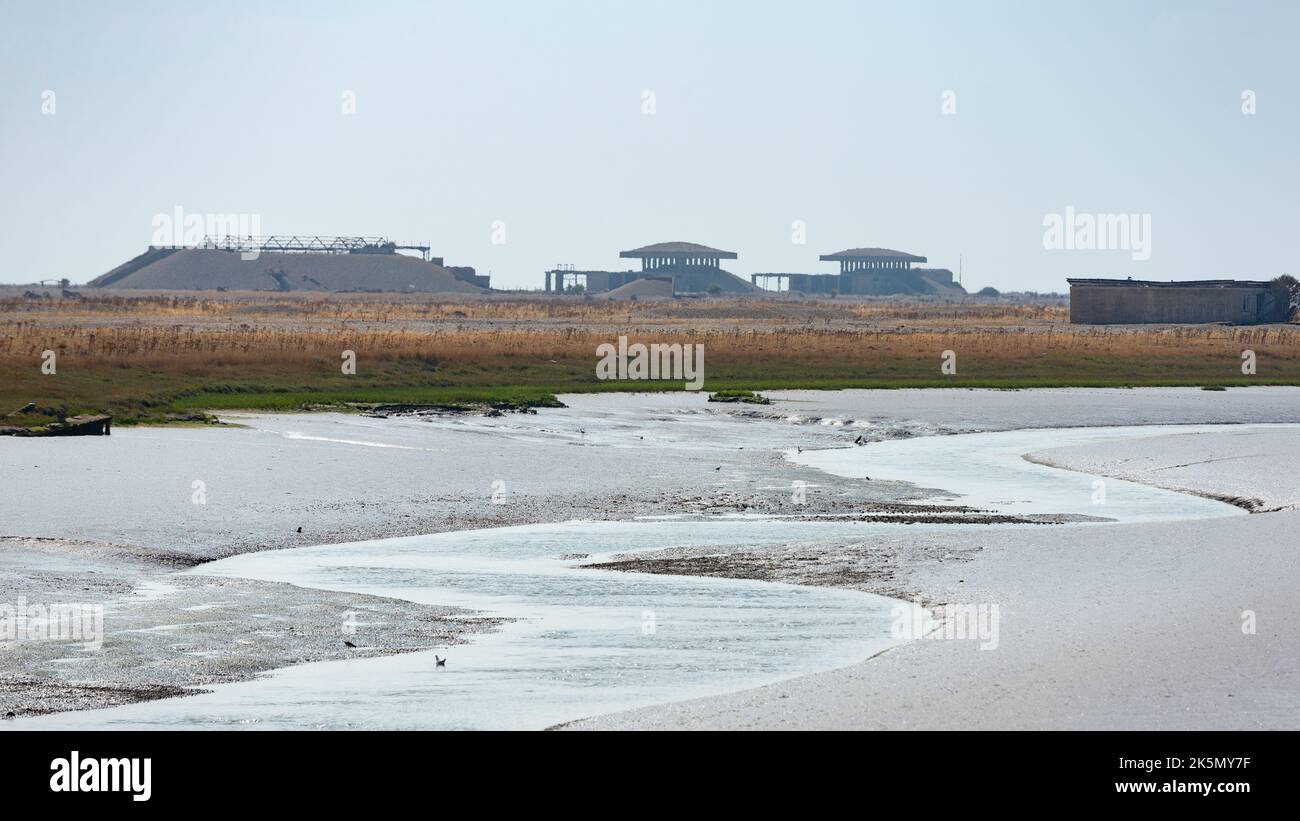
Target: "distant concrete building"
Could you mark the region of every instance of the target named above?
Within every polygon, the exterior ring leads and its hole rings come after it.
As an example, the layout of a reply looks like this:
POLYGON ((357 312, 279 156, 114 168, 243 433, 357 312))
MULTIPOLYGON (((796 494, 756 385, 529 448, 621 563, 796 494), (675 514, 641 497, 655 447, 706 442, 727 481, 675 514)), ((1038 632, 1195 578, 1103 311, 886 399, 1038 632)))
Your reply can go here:
POLYGON ((751 274, 751 282, 757 287, 767 291, 809 294, 839 294, 840 276, 836 274, 821 274, 764 272, 751 274))
POLYGON ((1255 324, 1288 320, 1289 304, 1285 290, 1268 281, 1207 280, 1202 281, 1162 282, 1127 279, 1102 279, 1073 278, 1069 280, 1071 323, 1083 324, 1208 323, 1255 324))
POLYGON ((559 267, 545 272, 546 280, 545 290, 550 293, 564 293, 580 287, 584 293, 601 293, 613 290, 642 277, 643 272, 632 270, 622 271, 580 270, 570 267, 559 267))
POLYGON ((721 260, 738 258, 737 253, 688 242, 666 242, 620 252, 619 257, 627 259, 641 259, 642 271, 595 271, 558 267, 546 272, 546 291, 563 292, 580 285, 586 293, 600 293, 613 290, 643 278, 671 279, 673 293, 747 293, 755 290, 753 285, 721 268, 721 260))
POLYGON ((955 283, 952 270, 940 268, 913 268, 912 264, 928 262, 925 257, 885 248, 857 248, 819 256, 819 260, 840 262, 840 274, 774 273, 757 273, 750 276, 756 286, 762 284, 772 290, 815 294, 832 293, 848 295, 884 295, 929 294, 960 295, 965 293, 959 284, 955 283))
MULTIPOLYGON (((444 266, 458 281, 471 284, 484 289, 490 289, 490 275, 478 275, 475 268, 471 266, 444 266)), ((443 263, 439 262, 435 264, 441 265, 443 263)))

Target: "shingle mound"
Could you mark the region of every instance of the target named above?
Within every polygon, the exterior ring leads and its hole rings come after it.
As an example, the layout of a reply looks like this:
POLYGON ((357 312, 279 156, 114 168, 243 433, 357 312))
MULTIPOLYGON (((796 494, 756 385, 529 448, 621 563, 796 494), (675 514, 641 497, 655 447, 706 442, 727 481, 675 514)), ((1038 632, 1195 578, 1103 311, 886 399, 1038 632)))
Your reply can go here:
POLYGON ((443 292, 482 293, 485 289, 459 279, 447 269, 415 257, 392 253, 286 253, 262 252, 256 259, 244 260, 239 252, 214 249, 169 249, 151 248, 143 254, 91 281, 89 286, 133 289, 188 290, 364 291, 438 293, 443 292))
POLYGON ((620 287, 601 295, 605 299, 613 300, 624 299, 671 299, 674 295, 673 284, 670 278, 643 277, 632 281, 620 287))

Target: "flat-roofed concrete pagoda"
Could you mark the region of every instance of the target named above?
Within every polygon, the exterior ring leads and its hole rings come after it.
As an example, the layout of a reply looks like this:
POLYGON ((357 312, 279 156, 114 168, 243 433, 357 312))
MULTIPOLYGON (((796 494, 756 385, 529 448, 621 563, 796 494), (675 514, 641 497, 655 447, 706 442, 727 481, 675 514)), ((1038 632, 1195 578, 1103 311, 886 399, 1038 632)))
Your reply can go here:
POLYGON ((737 253, 690 242, 665 242, 619 252, 620 258, 642 259, 642 270, 617 272, 599 271, 578 271, 562 265, 546 273, 546 291, 551 292, 564 292, 581 286, 582 292, 593 293, 612 291, 637 280, 652 279, 671 283, 671 294, 748 293, 756 290, 752 284, 721 268, 720 260, 738 258, 737 253))
POLYGON ((682 266, 713 268, 720 268, 720 260, 739 258, 735 252, 725 251, 696 243, 684 242, 664 242, 620 252, 620 258, 638 258, 642 260, 642 270, 647 272, 663 268, 682 266))
POLYGON ((840 262, 840 274, 782 273, 756 273, 751 275, 751 282, 757 286, 764 282, 764 289, 812 294, 832 294, 878 296, 909 294, 957 295, 965 293, 949 269, 912 267, 912 263, 927 263, 926 257, 890 249, 872 247, 851 249, 819 256, 820 261, 840 262))
POLYGON ((867 270, 909 270, 912 263, 926 263, 928 258, 890 249, 878 248, 857 248, 819 256, 819 261, 839 261, 841 274, 867 270))

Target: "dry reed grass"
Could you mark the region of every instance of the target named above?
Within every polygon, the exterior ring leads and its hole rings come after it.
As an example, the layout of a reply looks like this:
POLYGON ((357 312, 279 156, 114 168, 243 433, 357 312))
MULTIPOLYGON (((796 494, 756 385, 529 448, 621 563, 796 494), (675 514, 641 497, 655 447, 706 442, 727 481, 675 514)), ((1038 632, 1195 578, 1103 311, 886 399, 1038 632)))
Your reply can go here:
POLYGON ((1300 326, 1074 326, 1060 305, 767 300, 692 300, 630 304, 571 299, 479 298, 438 301, 373 295, 224 295, 100 296, 78 300, 0 300, 0 402, 16 405, 39 400, 77 408, 164 407, 178 396, 227 391, 348 391, 349 396, 401 386, 494 389, 528 386, 554 391, 597 389, 594 373, 595 348, 623 333, 634 341, 703 343, 709 387, 832 387, 915 384, 981 384, 1014 387, 1079 384, 1244 384, 1239 358, 1243 349, 1255 349, 1261 361, 1258 382, 1300 384, 1300 326), (945 349, 958 352, 960 378, 940 381, 938 362, 945 349), (57 350, 61 379, 42 378, 37 367, 43 350, 57 350), (342 378, 338 366, 344 349, 357 352, 358 377, 342 378))
MULTIPOLYGON (((519 356, 541 359, 591 357, 597 345, 611 341, 609 334, 580 328, 523 330, 515 329, 348 330, 306 331, 247 327, 213 331, 184 326, 87 328, 76 326, 43 327, 16 324, 0 326, 0 358, 31 360, 50 348, 94 367, 125 363, 186 368, 213 364, 213 360, 272 364, 327 355, 336 358, 344 348, 381 361, 408 359, 488 364, 519 356)), ((1184 356, 1235 354, 1246 348, 1280 353, 1300 351, 1300 332, 1295 328, 1168 329, 1146 333, 1117 333, 1091 328, 1080 331, 933 330, 705 329, 686 334, 640 334, 629 328, 633 341, 702 342, 713 361, 759 361, 773 358, 815 361, 867 355, 908 357, 948 349, 994 357, 1019 358, 1058 353, 1126 359, 1174 353, 1184 356)))

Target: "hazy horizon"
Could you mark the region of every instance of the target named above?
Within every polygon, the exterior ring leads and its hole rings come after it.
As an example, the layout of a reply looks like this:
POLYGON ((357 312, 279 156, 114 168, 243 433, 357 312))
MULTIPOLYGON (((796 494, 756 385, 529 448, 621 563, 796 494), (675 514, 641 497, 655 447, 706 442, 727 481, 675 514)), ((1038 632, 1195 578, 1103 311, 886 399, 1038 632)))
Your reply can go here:
POLYGON ((1097 3, 1078 8, 1017 3, 796 3, 747 2, 420 4, 410 3, 183 6, 154 2, 113 5, 4 3, 0 40, 0 166, 5 284, 64 277, 83 283, 146 249, 156 214, 253 214, 266 234, 378 235, 427 243, 451 265, 472 265, 500 288, 541 288, 544 270, 559 264, 615 271, 637 266, 619 250, 677 239, 738 252, 728 271, 833 273, 817 256, 850 247, 883 246, 926 256, 931 267, 963 268, 967 289, 1065 291, 1067 276, 1132 276, 1145 279, 1264 278, 1297 269, 1285 247, 1297 220, 1296 93, 1298 5, 1279 3, 1097 3), (1149 251, 1046 249, 1044 219, 1065 212, 1141 215, 1149 226, 1149 251))

